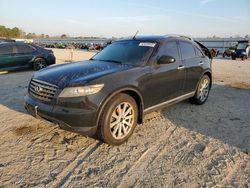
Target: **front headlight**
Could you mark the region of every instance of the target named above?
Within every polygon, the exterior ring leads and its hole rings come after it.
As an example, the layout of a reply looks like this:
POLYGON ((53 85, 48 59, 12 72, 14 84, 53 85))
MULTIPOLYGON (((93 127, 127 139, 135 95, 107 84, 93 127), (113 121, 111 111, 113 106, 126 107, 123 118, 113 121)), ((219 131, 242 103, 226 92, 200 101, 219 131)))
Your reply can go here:
POLYGON ((98 84, 96 85, 83 86, 77 87, 72 87, 64 88, 62 92, 61 92, 59 96, 60 98, 73 97, 85 96, 94 94, 99 92, 104 86, 104 84, 98 84))

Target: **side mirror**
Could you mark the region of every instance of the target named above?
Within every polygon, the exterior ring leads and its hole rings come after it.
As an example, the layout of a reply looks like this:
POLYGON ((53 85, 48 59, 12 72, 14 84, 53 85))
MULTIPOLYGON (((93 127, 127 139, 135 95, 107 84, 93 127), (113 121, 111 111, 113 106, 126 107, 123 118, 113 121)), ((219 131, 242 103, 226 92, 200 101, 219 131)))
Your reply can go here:
POLYGON ((176 61, 174 57, 164 55, 162 56, 158 59, 157 64, 167 64, 174 63, 176 61))

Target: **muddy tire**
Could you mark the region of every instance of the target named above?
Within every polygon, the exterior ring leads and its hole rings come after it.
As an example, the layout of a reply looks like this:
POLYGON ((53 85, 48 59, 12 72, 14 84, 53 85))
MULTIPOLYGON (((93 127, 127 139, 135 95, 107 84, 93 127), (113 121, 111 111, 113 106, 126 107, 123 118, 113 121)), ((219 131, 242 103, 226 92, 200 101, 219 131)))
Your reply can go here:
POLYGON ((37 58, 37 60, 36 58, 33 64, 33 69, 36 71, 44 68, 47 67, 47 63, 46 63, 45 59, 41 58, 37 58))
POLYGON ((204 75, 201 79, 198 86, 195 94, 194 97, 193 96, 190 100, 190 102, 193 104, 201 105, 205 103, 208 97, 210 91, 210 87, 211 81, 208 75, 204 75))
POLYGON ((119 145, 125 142, 132 134, 134 130, 137 123, 138 113, 138 108, 136 103, 134 99, 128 95, 123 93, 121 93, 112 98, 106 105, 104 108, 103 112, 101 115, 98 127, 97 133, 99 138, 105 142, 111 145, 119 145))

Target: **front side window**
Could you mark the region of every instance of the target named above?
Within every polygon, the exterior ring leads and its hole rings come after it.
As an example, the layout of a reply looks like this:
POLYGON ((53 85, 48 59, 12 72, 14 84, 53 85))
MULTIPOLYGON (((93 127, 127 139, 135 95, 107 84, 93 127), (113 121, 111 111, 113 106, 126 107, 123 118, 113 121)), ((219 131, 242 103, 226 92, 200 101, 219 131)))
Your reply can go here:
POLYGON ((120 63, 129 64, 134 64, 136 65, 143 64, 148 61, 149 58, 152 53, 156 43, 145 42, 135 41, 121 41, 119 42, 115 42, 105 48, 92 58, 92 60, 107 61, 120 63))
POLYGON ((195 57, 196 56, 194 48, 192 44, 187 42, 180 42, 180 46, 182 57, 182 59, 190 59, 195 57))
POLYGON ((27 45, 18 45, 17 47, 16 45, 17 53, 31 53, 35 50, 33 48, 27 45))
POLYGON ((170 56, 175 58, 176 60, 180 60, 180 59, 177 43, 175 42, 167 42, 167 43, 162 45, 159 50, 159 54, 162 55, 170 56))
POLYGON ((13 52, 13 46, 6 45, 8 46, 4 46, 0 47, 0 55, 5 55, 14 53, 13 52))

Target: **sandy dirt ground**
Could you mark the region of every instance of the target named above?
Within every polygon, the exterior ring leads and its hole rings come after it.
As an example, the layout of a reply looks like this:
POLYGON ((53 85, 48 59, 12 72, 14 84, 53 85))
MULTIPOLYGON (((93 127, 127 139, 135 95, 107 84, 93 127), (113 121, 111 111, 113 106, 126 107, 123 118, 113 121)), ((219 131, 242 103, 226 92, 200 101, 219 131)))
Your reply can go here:
MULTIPOLYGON (((214 83, 208 101, 202 106, 191 105, 187 100, 162 110, 147 115, 143 124, 137 126, 133 135, 126 143, 120 146, 110 146, 92 138, 88 138, 78 134, 65 131, 48 122, 36 119, 27 114, 23 106, 23 97, 27 91, 28 83, 34 71, 14 72, 0 75, 0 132, 1 136, 0 143, 0 187, 140 187, 250 187, 250 94, 250 60, 244 62, 238 61, 214 59, 213 66, 214 83)), ((54 50, 59 63, 70 58, 68 50, 54 50)), ((92 53, 78 51, 73 60, 87 59, 93 55, 92 53)))
POLYGON ((89 59, 96 53, 87 51, 79 50, 73 50, 73 51, 70 49, 53 49, 54 54, 56 57, 56 61, 57 65, 59 63, 70 62, 71 60, 74 61, 79 61, 89 59))

